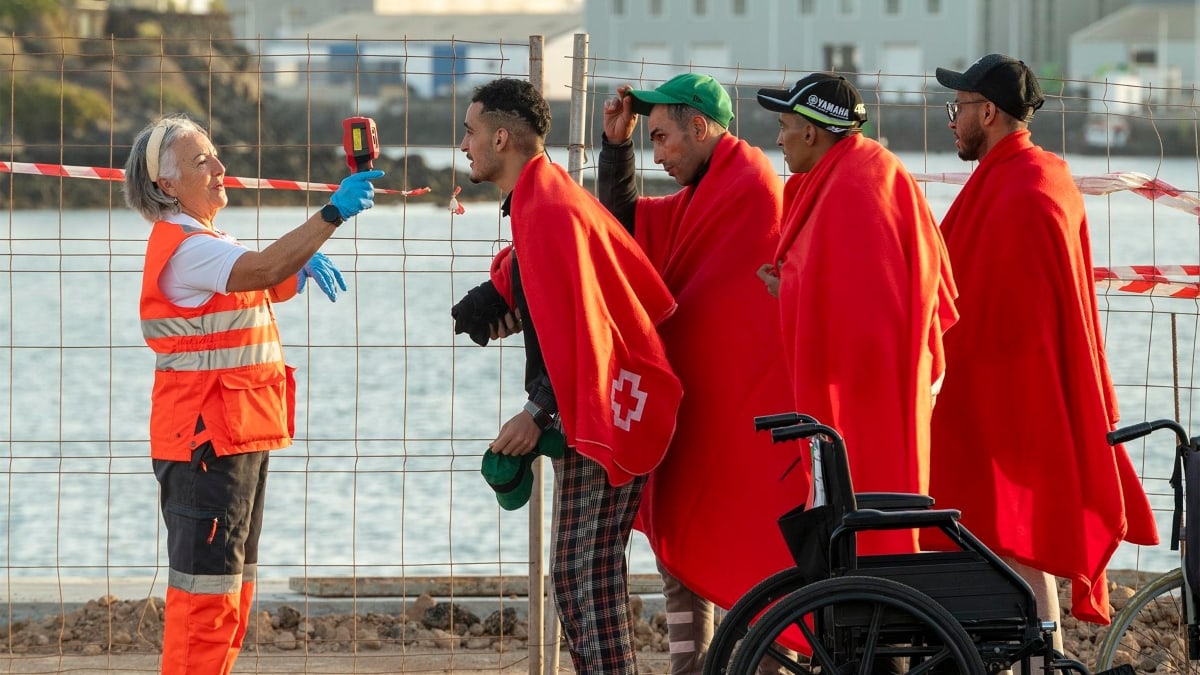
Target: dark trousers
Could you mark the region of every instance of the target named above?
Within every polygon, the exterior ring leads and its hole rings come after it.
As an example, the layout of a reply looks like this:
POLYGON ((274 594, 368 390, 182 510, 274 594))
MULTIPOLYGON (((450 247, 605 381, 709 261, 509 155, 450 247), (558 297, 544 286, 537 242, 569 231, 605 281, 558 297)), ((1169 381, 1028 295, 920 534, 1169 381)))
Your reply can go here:
POLYGON ((555 600, 577 675, 634 675, 638 673, 629 604, 626 550, 646 478, 641 476, 620 487, 612 487, 602 466, 568 447, 563 459, 553 460, 558 495, 555 510, 556 529, 552 569, 555 600))
POLYGON ((160 507, 166 529, 169 567, 162 673, 201 673, 219 675, 230 673, 244 640, 253 598, 269 456, 268 451, 216 457, 208 442, 196 450, 191 462, 153 460, 154 471, 160 485, 160 507))

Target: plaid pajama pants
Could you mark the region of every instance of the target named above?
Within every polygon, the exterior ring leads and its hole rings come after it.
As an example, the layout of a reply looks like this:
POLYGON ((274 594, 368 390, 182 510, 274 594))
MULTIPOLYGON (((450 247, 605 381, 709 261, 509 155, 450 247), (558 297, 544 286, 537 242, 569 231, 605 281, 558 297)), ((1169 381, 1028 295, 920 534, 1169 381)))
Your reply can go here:
POLYGON ((555 507, 556 532, 552 568, 555 600, 577 675, 637 675, 637 667, 629 605, 626 550, 646 477, 638 477, 622 487, 612 487, 602 466, 578 453, 574 448, 568 448, 563 459, 553 460, 558 497, 555 507))

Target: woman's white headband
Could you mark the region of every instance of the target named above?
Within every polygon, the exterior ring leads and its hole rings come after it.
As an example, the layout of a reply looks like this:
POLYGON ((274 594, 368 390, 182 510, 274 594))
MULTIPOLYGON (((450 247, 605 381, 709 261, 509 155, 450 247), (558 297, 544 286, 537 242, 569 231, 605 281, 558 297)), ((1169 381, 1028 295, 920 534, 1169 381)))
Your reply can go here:
POLYGON ((159 161, 160 147, 167 129, 167 125, 164 120, 156 124, 151 133, 148 141, 146 153, 146 163, 147 169, 151 182, 156 183, 159 177, 159 161))

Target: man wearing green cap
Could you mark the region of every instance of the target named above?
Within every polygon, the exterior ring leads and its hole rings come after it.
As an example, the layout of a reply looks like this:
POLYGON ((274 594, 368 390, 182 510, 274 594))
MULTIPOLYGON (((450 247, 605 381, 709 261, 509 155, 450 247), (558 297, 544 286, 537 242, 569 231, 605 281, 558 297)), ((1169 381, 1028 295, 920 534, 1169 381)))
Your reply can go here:
POLYGON ((676 434, 664 461, 653 471, 645 489, 636 526, 647 535, 663 576, 672 674, 699 673, 713 632, 713 602, 729 609, 755 583, 793 564, 776 524, 779 516, 797 505, 808 488, 804 470, 787 471, 794 457, 772 448, 769 436, 753 433, 754 416, 792 410, 776 306, 756 277, 757 262, 773 255, 779 235, 782 184, 766 155, 728 132, 734 109, 726 90, 711 76, 686 72, 649 91, 621 86, 605 107, 605 132, 599 160, 598 197, 640 244, 678 302, 677 314, 659 327, 668 356, 687 393, 680 407, 676 434), (667 197, 639 197, 634 180, 633 134, 640 115, 645 117, 655 160, 683 189, 667 197), (715 329, 721 333, 718 340, 701 339, 715 329))

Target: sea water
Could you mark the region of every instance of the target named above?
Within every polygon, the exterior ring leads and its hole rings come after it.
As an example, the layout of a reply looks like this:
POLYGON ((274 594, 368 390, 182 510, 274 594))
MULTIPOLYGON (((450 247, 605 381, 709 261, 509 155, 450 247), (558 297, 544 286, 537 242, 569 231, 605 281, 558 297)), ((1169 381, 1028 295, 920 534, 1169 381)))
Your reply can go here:
MULTIPOLYGON (((322 248, 345 274, 349 289, 332 304, 314 288, 276 309, 288 361, 298 367, 297 442, 272 456, 259 570, 264 578, 306 575, 524 574, 529 554, 528 511, 501 512, 478 472, 480 455, 501 424, 521 409, 524 360, 519 338, 483 349, 453 332, 448 308, 470 288, 485 279, 488 262, 509 231, 496 202, 469 203, 465 214, 453 217, 442 203, 405 204, 401 198, 380 196, 374 209, 349 222, 322 248)), ((141 337, 137 315, 141 259, 149 226, 129 210, 115 205, 111 210, 17 211, 0 218, 0 569, 9 577, 136 577, 161 573, 166 564, 165 542, 146 442, 153 358, 141 337)), ((1196 418, 1194 366, 1198 314, 1196 302, 1107 292, 1100 299, 1109 357, 1125 422, 1175 415, 1174 380, 1183 388, 1179 405, 1185 426, 1196 418)), ((1194 264, 1200 261, 1200 238, 1195 217, 1128 193, 1086 198, 1097 265, 1194 264)), ((254 249, 264 247, 301 222, 325 200, 314 193, 313 208, 226 208, 216 223, 254 249)), ((1128 170, 1146 173, 1196 194, 1197 163, 1188 159, 1070 157, 1076 176, 1128 170)), ((1162 536, 1169 534, 1171 436, 1166 434, 1128 446, 1157 508, 1162 536)), ((1170 551, 1125 546, 1112 566, 1160 570, 1176 564, 1170 551)), ((901 155, 913 173, 970 171, 955 155, 901 155)), ((926 190, 936 217, 943 216, 959 187, 930 183, 926 190)), ((645 540, 636 534, 631 549, 631 572, 655 571, 645 540)), ((453 149, 423 149, 431 164, 456 162, 453 149)), ((720 340, 719 327, 704 339, 720 340)), ((565 163, 561 149, 551 157, 565 163)))

